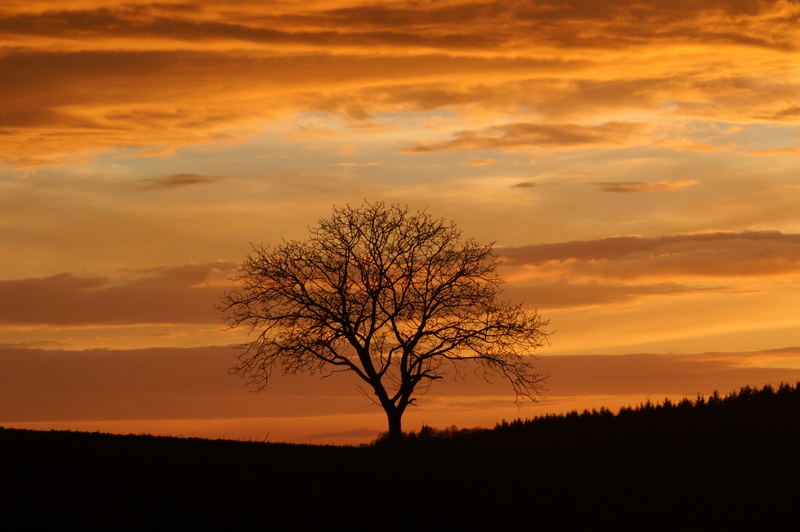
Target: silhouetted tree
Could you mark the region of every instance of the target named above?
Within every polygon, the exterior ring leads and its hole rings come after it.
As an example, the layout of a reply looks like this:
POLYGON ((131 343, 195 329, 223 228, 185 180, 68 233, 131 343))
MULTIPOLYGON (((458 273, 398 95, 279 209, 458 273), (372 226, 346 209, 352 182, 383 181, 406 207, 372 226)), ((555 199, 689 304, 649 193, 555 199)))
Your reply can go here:
POLYGON ((401 206, 366 202, 359 208, 335 208, 330 216, 320 221, 305 241, 290 240, 273 247, 255 245, 238 270, 239 289, 226 295, 220 306, 230 327, 248 326, 255 339, 243 345, 234 371, 262 390, 276 365, 287 373, 350 370, 368 385, 368 395, 383 407, 388 418, 389 440, 395 443, 402 438, 401 419, 407 407, 415 402, 415 394, 444 376, 447 362, 458 372, 458 363, 469 360, 480 363, 485 372, 501 375, 509 381, 518 399, 536 397, 542 378, 534 371, 530 354, 547 339, 546 322, 537 312, 497 300, 500 281, 491 247, 463 237, 457 226, 422 211, 414 213, 401 206))

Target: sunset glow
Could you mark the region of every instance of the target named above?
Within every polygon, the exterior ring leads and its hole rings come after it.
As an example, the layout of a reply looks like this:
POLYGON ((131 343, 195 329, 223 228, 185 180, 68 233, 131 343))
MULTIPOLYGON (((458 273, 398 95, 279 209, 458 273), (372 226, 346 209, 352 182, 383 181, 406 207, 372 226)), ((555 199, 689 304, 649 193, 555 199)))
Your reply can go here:
POLYGON ((256 396, 226 371, 247 331, 227 331, 214 305, 231 286, 231 273, 253 244, 300 238, 334 206, 386 200, 456 221, 468 237, 495 244, 508 299, 524 302, 550 319, 551 343, 536 353, 548 383, 540 403, 516 407, 509 387, 476 379, 436 384, 405 417, 408 430, 427 425, 492 426, 496 421, 586 407, 617 406, 800 379, 800 7, 794 0, 530 2, 524 1, 357 2, 69 1, 0 1, 0 253, 9 258, 0 268, 0 424, 14 427, 65 428, 327 443, 367 442, 386 427, 383 412, 357 391, 352 375, 277 377, 268 392, 256 396))

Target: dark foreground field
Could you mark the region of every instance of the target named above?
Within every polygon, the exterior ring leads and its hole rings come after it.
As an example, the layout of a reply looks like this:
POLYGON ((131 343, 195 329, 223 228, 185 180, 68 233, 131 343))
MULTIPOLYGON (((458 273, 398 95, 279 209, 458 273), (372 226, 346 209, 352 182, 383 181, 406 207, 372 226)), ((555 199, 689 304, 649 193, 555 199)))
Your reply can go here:
POLYGON ((785 515, 796 521, 800 492, 800 385, 758 390, 745 389, 729 397, 629 409, 615 415, 605 411, 499 424, 493 431, 425 431, 409 438, 399 451, 380 444, 361 448, 310 446, 64 432, 46 432, 0 429, 2 519, 9 529, 145 529, 380 530, 611 530, 623 527, 650 530, 666 528, 715 530, 753 524, 759 529, 785 515))

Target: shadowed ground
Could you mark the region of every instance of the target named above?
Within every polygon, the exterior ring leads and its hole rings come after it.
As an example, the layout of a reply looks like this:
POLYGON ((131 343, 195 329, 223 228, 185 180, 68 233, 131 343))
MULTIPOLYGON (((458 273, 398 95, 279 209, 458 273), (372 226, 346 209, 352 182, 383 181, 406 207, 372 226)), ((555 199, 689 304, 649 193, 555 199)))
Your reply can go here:
POLYGON ((559 530, 586 524, 602 528, 629 526, 650 530, 670 523, 685 529, 749 522, 761 525, 793 510, 797 494, 796 481, 800 468, 800 385, 756 390, 747 388, 724 398, 715 396, 699 401, 646 405, 614 415, 607 410, 499 424, 494 430, 467 431, 426 429, 407 438, 402 449, 394 449, 382 442, 363 447, 311 446, 83 433, 1 430, 3 505, 6 518, 22 518, 34 528, 50 523, 118 529, 139 529, 152 526, 178 528, 203 525, 264 530, 463 530, 505 527, 519 520, 529 529, 559 530))

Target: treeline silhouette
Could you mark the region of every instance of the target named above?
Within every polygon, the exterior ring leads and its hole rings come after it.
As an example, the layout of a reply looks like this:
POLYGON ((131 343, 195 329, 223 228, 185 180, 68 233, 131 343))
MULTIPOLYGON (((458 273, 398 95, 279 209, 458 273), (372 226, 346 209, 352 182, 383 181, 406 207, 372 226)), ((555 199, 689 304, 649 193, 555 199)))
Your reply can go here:
POLYGON ((10 529, 75 528, 129 529, 211 527, 229 530, 491 530, 511 528, 555 530, 638 528, 716 529, 752 523, 760 528, 795 511, 800 470, 800 383, 762 388, 744 388, 730 395, 644 404, 614 412, 603 409, 500 423, 493 429, 424 428, 407 436, 399 450, 382 440, 361 447, 301 445, 55 431, 0 429, 0 501, 4 523, 21 522, 10 529))
MULTIPOLYGON (((469 446, 521 446, 553 444, 566 445, 573 443, 584 446, 587 440, 616 442, 622 440, 656 438, 660 440, 682 437, 722 438, 735 435, 739 438, 753 439, 763 436, 772 437, 797 435, 800 430, 800 382, 793 386, 783 383, 776 387, 768 384, 760 388, 746 386, 723 396, 716 391, 707 397, 699 395, 693 400, 686 397, 676 402, 666 398, 661 402, 646 401, 638 406, 621 407, 616 414, 607 408, 578 411, 574 410, 565 414, 550 414, 527 420, 500 421, 493 429, 459 429, 455 426, 439 429, 424 425, 419 432, 409 433, 406 438, 407 444, 426 445, 448 442, 469 446)), ((387 445, 383 433, 374 444, 387 445)))

